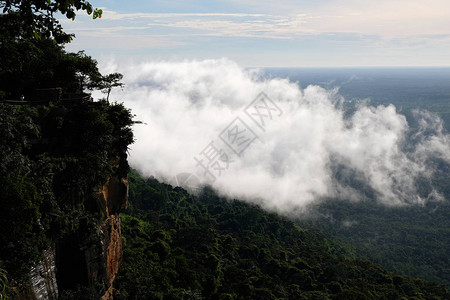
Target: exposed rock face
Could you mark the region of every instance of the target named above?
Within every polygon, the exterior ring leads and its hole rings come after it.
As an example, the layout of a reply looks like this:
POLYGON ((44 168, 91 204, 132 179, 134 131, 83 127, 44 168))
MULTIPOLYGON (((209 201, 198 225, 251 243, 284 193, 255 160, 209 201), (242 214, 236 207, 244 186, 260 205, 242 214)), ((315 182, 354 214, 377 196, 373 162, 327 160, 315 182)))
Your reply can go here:
POLYGON ((20 295, 19 299, 42 300, 46 299, 51 300, 58 298, 58 290, 75 289, 81 286, 98 290, 100 286, 102 290, 101 300, 112 300, 114 295, 113 283, 121 262, 123 249, 122 245, 121 224, 119 212, 127 207, 128 195, 128 180, 114 175, 99 190, 96 204, 89 208, 91 210, 100 211, 104 214, 105 219, 100 227, 96 238, 88 237, 84 234, 89 224, 80 224, 79 231, 56 242, 56 248, 45 252, 43 260, 36 266, 31 269, 31 282, 20 295))
POLYGON ((118 176, 114 176, 109 179, 107 183, 103 185, 101 192, 102 197, 100 197, 100 201, 99 205, 103 210, 104 214, 108 217, 112 215, 116 214, 120 212, 120 210, 125 209, 127 205, 128 193, 128 178, 119 178, 118 176))
POLYGON ((106 283, 108 284, 108 288, 102 298, 102 300, 108 300, 113 298, 113 283, 116 275, 118 271, 119 266, 122 259, 122 255, 123 247, 122 249, 121 230, 121 221, 119 215, 113 215, 108 217, 103 226, 105 236, 104 245, 104 256, 106 259, 106 283))
POLYGON ((103 256, 106 261, 105 264, 106 269, 104 282, 105 282, 107 286, 105 294, 102 296, 102 300, 106 300, 113 299, 113 283, 122 259, 122 251, 123 251, 121 235, 121 222, 119 214, 120 210, 125 209, 127 205, 129 187, 127 178, 119 178, 118 176, 114 176, 104 185, 101 193, 103 197, 104 206, 104 211, 107 217, 104 222, 102 230, 104 234, 103 249, 103 256))
POLYGON ((23 286, 22 292, 14 299, 21 300, 56 300, 58 297, 58 289, 56 277, 56 270, 55 249, 51 249, 43 252, 43 258, 37 265, 32 267, 30 273, 30 281, 28 285, 23 286))
POLYGON ((56 279, 56 275, 55 250, 51 249, 44 252, 44 256, 41 262, 36 266, 31 269, 31 287, 36 300, 51 299, 49 300, 57 299, 58 291, 56 279))

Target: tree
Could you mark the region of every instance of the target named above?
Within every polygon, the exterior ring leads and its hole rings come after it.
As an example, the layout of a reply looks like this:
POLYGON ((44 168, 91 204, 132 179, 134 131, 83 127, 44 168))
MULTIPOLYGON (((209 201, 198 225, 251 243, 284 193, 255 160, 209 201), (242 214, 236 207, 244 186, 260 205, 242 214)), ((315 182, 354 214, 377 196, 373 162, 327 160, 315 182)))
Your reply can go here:
POLYGON ((112 88, 123 85, 119 82, 122 77, 118 73, 102 76, 98 70, 96 61, 81 51, 77 53, 67 53, 64 49, 64 44, 71 41, 73 35, 65 33, 55 16, 56 12, 74 20, 76 11, 83 10, 92 15, 94 19, 101 16, 102 11, 98 9, 93 9, 92 5, 85 0, 37 0, 33 1, 11 0, 0 0, 0 8, 4 8, 0 17, 0 98, 14 100, 32 98, 36 90, 40 89, 61 87, 65 93, 82 93, 87 89, 104 89, 108 96, 112 88))
POLYGON ((123 75, 119 73, 112 73, 107 75, 99 77, 99 78, 96 83, 94 83, 93 87, 100 89, 103 93, 107 94, 106 100, 109 102, 109 98, 112 88, 117 87, 122 87, 125 85, 119 81, 123 78, 123 75))
POLYGON ((17 38, 34 38, 38 39, 45 38, 50 38, 59 44, 70 42, 75 35, 65 33, 54 14, 60 13, 70 19, 74 20, 76 15, 76 11, 80 10, 85 11, 90 15, 92 14, 93 19, 101 18, 102 10, 95 8, 86 0, 35 0, 31 1, 23 0, 1 0, 0 6, 3 10, 3 13, 16 16, 21 22, 17 23, 20 27, 23 35, 17 38))

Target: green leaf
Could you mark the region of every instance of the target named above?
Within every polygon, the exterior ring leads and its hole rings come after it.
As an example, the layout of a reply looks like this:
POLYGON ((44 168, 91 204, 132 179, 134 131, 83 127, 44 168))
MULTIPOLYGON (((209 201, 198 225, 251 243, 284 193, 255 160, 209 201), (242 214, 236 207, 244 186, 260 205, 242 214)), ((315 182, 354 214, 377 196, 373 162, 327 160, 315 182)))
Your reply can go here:
POLYGON ((39 35, 36 31, 32 32, 34 33, 34 37, 38 40, 41 40, 41 35, 39 35))
POLYGON ((97 9, 97 7, 94 11, 93 15, 93 19, 100 18, 102 17, 102 13, 103 13, 101 9, 97 9))
POLYGON ((91 15, 89 14, 91 14, 93 10, 92 11, 92 6, 89 2, 86 7, 86 10, 87 14, 91 15))

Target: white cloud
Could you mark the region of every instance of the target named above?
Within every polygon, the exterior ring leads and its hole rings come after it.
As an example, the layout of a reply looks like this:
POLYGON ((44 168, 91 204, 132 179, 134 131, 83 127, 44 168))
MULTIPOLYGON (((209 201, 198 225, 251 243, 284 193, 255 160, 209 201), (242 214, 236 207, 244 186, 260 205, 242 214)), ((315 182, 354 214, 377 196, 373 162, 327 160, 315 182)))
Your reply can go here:
POLYGON ((105 9, 103 20, 113 20, 136 19, 145 18, 145 19, 168 18, 178 18, 201 17, 263 17, 267 15, 263 14, 256 14, 234 13, 121 13, 105 9))
POLYGON ((103 50, 107 49, 124 50, 132 50, 153 48, 156 49, 165 49, 174 47, 186 44, 185 43, 171 39, 170 37, 147 35, 143 34, 137 35, 118 34, 113 31, 110 32, 106 31, 101 33, 97 32, 90 32, 78 35, 76 39, 65 47, 69 51, 77 51, 77 49, 83 49, 87 50, 96 49, 103 50))
POLYGON ((102 53, 120 50, 153 50, 161 58, 169 58, 179 54, 185 57, 214 57, 222 55, 233 58, 247 65, 281 65, 286 66, 319 65, 447 65, 450 45, 450 2, 442 0, 431 0, 427 2, 413 0, 381 1, 329 0, 301 2, 288 1, 261 4, 253 1, 244 1, 239 6, 241 10, 249 13, 235 13, 236 9, 229 13, 216 12, 213 5, 208 12, 187 11, 186 13, 150 13, 145 11, 136 13, 125 13, 105 8, 102 20, 93 20, 80 14, 75 22, 62 20, 65 29, 76 34, 78 39, 82 39, 68 49, 100 49, 102 53), (219 54, 215 43, 223 43, 219 54), (162 48, 168 49, 167 53, 157 51, 162 48), (283 53, 277 57, 275 51, 283 53), (287 57, 294 62, 287 62, 287 57), (95 44, 95 36, 99 40, 95 44))
POLYGON ((450 34, 450 2, 443 0, 433 0, 429 1, 407 0, 387 1, 389 0, 369 1, 343 0, 345 1, 327 1, 322 5, 310 10, 310 15, 312 18, 309 24, 316 32, 338 32, 357 33, 375 35, 385 38, 425 35, 446 34, 450 34))
MULTIPOLYGON (((422 112, 416 113, 422 129, 415 136, 416 146, 406 151, 403 146, 409 128, 404 116, 399 115, 393 105, 373 107, 361 105, 350 119, 344 118, 344 112, 339 103, 342 99, 333 91, 328 91, 316 86, 310 86, 303 90, 298 85, 283 79, 262 80, 257 70, 245 70, 231 60, 214 60, 171 62, 165 61, 123 65, 119 70, 124 73, 126 87, 123 92, 118 91, 111 97, 124 100, 126 104, 146 125, 135 125, 136 143, 132 148, 130 158, 131 165, 146 174, 168 179, 180 173, 194 173, 201 177, 203 171, 197 164, 193 157, 201 158, 200 154, 210 142, 227 152, 233 162, 220 175, 211 167, 217 178, 213 186, 224 194, 257 202, 268 208, 287 212, 292 211, 323 197, 340 197, 356 199, 363 197, 336 174, 337 166, 344 166, 349 178, 360 181, 374 192, 380 202, 390 205, 425 202, 427 198, 419 197, 415 187, 415 180, 420 176, 429 177, 434 171, 426 161, 432 157, 439 157, 450 163, 450 137, 443 132, 441 120, 431 114, 422 112), (242 110, 261 92, 265 92, 284 112, 279 118, 269 123, 263 133, 242 110), (259 137, 239 156, 235 155, 218 136, 236 117, 240 117, 259 137)), ((108 72, 116 71, 117 66, 110 64, 107 68, 108 72)), ((433 190, 428 197, 438 197, 433 190)))
MULTIPOLYGON (((291 38, 295 35, 300 34, 306 34, 311 31, 306 29, 301 25, 305 23, 303 15, 289 17, 260 15, 258 18, 252 18, 244 20, 235 20, 233 14, 230 19, 230 15, 220 15, 226 18, 221 20, 217 18, 211 19, 200 18, 169 22, 152 23, 149 25, 162 26, 180 29, 191 29, 196 30, 198 34, 213 36, 249 37, 269 38, 274 39, 285 38, 291 38)), ((210 17, 208 15, 200 17, 210 17)))
POLYGON ((390 1, 386 0, 372 1, 359 1, 353 0, 333 1, 319 1, 315 4, 307 3, 298 3, 298 1, 284 1, 284 4, 277 3, 267 3, 263 5, 250 1, 244 2, 252 11, 265 11, 271 13, 218 13, 214 12, 204 13, 123 13, 104 9, 104 20, 111 21, 127 21, 146 20, 150 23, 175 28, 188 28, 215 31, 218 36, 250 36, 246 33, 254 31, 265 31, 268 37, 273 37, 279 34, 292 37, 299 34, 349 33, 363 35, 376 35, 387 39, 411 36, 432 35, 450 35, 450 2, 443 0, 431 0, 426 2, 415 0, 404 0, 390 1))

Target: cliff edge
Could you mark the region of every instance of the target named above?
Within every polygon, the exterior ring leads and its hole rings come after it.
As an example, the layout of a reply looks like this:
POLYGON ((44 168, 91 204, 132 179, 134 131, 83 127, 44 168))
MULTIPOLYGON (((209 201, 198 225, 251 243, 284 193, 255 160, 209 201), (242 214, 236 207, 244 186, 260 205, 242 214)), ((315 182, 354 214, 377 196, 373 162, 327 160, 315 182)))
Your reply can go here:
POLYGON ((121 262, 123 251, 120 212, 127 207, 129 185, 128 176, 127 147, 134 141, 131 127, 133 123, 130 111, 121 105, 101 102, 84 102, 61 106, 16 106, 0 105, 0 116, 4 125, 0 130, 0 135, 5 136, 4 146, 0 146, 0 154, 5 158, 0 164, 0 192, 3 210, 0 214, 0 268, 7 271, 9 286, 8 297, 16 299, 113 299, 114 291, 113 284, 121 262))

